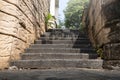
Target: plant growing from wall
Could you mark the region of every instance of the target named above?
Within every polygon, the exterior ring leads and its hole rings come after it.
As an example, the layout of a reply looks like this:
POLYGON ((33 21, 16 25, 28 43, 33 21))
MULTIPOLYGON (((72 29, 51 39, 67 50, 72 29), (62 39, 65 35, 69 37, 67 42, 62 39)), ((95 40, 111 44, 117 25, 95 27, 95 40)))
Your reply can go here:
POLYGON ((48 14, 45 18, 45 22, 47 29, 51 27, 52 29, 52 25, 57 25, 55 24, 55 20, 54 16, 52 16, 49 12, 48 14))
POLYGON ((96 50, 98 55, 103 59, 104 58, 103 55, 103 48, 101 48, 98 46, 97 45, 96 50))
POLYGON ((45 18, 45 22, 47 25, 49 21, 52 17, 52 16, 49 12, 48 14, 45 18))

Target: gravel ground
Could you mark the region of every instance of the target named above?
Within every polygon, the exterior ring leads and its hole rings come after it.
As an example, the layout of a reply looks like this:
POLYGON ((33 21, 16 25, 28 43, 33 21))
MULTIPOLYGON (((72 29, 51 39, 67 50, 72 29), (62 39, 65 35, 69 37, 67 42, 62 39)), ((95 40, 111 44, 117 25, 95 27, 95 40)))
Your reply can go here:
POLYGON ((101 70, 97 70, 81 69, 51 69, 49 70, 30 70, 14 71, 0 71, 0 80, 120 80, 120 71, 115 71, 101 70))

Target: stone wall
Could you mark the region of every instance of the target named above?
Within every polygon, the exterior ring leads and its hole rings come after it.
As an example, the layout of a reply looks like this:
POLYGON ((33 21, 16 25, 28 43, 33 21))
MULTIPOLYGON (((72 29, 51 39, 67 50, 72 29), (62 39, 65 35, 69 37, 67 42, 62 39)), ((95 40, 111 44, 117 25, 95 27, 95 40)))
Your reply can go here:
POLYGON ((85 9, 83 17, 83 23, 85 27, 86 25, 86 29, 88 33, 90 39, 94 46, 95 47, 103 48, 104 53, 103 54, 104 59, 104 63, 103 67, 106 68, 115 69, 120 67, 120 0, 90 0, 89 8, 85 9))
POLYGON ((40 33, 41 35, 44 31, 45 33, 45 15, 47 15, 49 7, 49 0, 0 0, 0 69, 7 68, 8 68, 9 64, 9 61, 14 60, 20 59, 20 54, 24 53, 24 49, 28 47, 29 47, 30 44, 33 43, 36 38, 40 37, 40 33))

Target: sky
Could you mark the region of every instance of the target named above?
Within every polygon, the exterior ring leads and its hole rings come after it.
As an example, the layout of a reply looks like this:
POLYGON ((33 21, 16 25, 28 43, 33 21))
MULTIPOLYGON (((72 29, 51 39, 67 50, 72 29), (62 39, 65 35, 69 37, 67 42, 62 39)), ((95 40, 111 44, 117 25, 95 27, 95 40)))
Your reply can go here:
POLYGON ((63 11, 67 5, 67 2, 70 0, 59 0, 59 19, 64 20, 64 15, 63 11))

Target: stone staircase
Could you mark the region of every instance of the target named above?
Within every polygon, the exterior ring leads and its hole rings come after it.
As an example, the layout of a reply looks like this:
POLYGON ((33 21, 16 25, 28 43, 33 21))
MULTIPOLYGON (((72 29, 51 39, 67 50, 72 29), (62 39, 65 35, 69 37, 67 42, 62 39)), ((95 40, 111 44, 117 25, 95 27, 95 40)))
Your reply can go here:
POLYGON ((89 40, 87 37, 87 35, 83 33, 78 30, 72 30, 64 29, 66 30, 58 29, 50 29, 39 38, 39 39, 35 41, 36 42, 29 47, 31 48, 26 49, 25 54, 24 52, 21 56, 21 60, 15 61, 13 61, 9 64, 12 66, 17 66, 18 68, 33 69, 45 69, 62 68, 84 68, 97 69, 101 69, 103 61, 100 59, 98 59, 98 56, 94 49, 93 49, 89 40))

